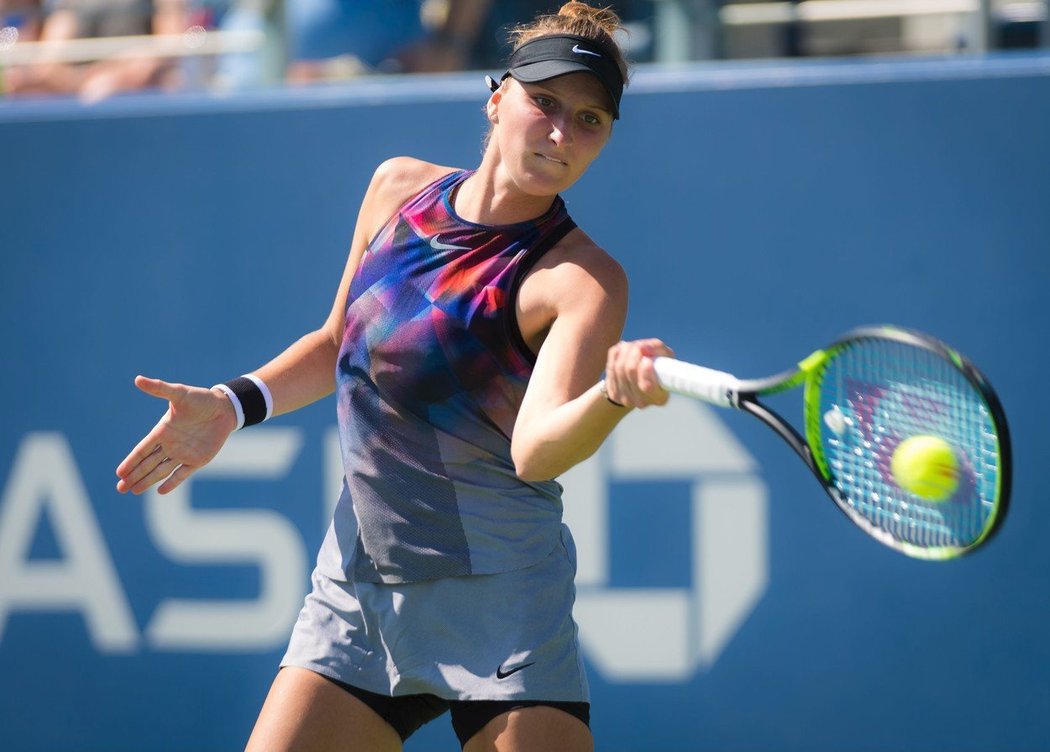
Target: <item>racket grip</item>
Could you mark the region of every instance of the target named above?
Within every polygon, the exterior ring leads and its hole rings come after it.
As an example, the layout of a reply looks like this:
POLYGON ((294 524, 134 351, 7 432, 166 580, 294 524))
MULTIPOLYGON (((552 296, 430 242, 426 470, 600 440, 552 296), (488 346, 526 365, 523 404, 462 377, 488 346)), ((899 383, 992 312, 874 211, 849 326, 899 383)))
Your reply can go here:
POLYGON ((664 389, 723 407, 736 407, 739 380, 731 374, 715 370, 667 357, 657 357, 654 361, 654 368, 660 384, 664 389))

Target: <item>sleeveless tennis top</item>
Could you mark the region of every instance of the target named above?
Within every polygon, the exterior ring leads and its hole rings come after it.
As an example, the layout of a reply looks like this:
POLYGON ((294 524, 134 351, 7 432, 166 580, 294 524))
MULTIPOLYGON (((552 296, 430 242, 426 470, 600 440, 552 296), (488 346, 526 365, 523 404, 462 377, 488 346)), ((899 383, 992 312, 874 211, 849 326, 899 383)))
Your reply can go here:
POLYGON ((543 559, 561 541, 561 486, 556 481, 530 482, 517 477, 510 454, 510 436, 535 360, 517 328, 514 303, 517 285, 535 261, 575 226, 559 196, 543 217, 503 227, 469 223, 456 215, 450 196, 472 172, 460 171, 441 178, 407 201, 370 242, 352 281, 347 299, 345 328, 337 365, 337 405, 345 481, 332 526, 321 555, 358 581, 407 582, 471 574, 495 573, 527 567, 543 559))

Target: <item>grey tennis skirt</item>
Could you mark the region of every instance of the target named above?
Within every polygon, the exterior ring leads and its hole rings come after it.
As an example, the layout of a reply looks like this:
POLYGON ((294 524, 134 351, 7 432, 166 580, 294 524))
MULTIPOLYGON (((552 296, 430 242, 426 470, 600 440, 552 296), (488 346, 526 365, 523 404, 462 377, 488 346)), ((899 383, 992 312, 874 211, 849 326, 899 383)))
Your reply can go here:
POLYGON ((312 576, 312 591, 306 598, 281 665, 305 668, 364 690, 390 696, 425 693, 451 700, 536 700, 589 702, 589 691, 571 611, 575 596, 576 551, 568 528, 563 526, 560 544, 541 562, 523 569, 501 573, 392 584, 350 581, 345 575, 333 577, 330 568, 318 565, 312 576))

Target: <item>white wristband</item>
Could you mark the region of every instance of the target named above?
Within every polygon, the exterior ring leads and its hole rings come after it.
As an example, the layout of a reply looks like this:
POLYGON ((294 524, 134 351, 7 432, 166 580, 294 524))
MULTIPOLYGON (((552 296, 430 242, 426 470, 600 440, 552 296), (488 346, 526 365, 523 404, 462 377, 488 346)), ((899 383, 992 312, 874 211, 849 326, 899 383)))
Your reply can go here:
POLYGON ((225 384, 216 384, 211 388, 221 390, 229 400, 232 405, 236 415, 237 423, 235 430, 240 430, 244 425, 244 415, 242 406, 239 399, 232 389, 225 384))

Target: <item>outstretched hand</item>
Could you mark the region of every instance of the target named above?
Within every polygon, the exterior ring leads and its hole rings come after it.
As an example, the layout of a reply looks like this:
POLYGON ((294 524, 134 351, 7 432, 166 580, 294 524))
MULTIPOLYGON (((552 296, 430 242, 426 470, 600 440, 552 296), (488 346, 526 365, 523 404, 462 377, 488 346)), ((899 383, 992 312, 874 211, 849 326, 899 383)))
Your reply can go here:
POLYGON ((622 341, 612 346, 608 351, 606 370, 606 389, 610 399, 624 406, 642 408, 652 405, 663 405, 668 401, 669 393, 660 386, 653 364, 655 358, 661 356, 673 357, 674 352, 659 339, 645 339, 630 341, 622 341))
POLYGON ((164 494, 176 488, 196 470, 208 463, 218 452, 236 427, 236 416, 230 400, 220 392, 138 376, 134 384, 146 394, 169 401, 167 412, 115 470, 119 480, 116 487, 118 492, 140 494, 162 480, 157 492, 164 494))

